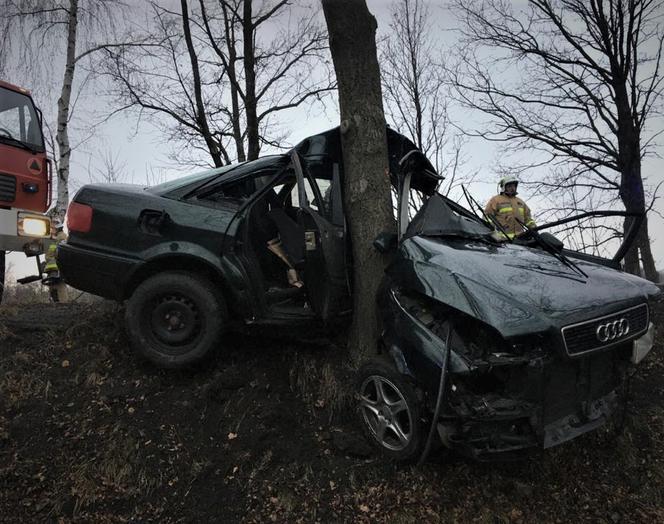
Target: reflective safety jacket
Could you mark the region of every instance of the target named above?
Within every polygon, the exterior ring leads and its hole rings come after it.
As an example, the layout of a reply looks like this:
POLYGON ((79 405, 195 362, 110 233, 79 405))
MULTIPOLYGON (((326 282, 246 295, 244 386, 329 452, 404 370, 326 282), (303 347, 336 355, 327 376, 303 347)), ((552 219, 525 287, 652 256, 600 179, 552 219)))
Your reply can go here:
POLYGON ((48 273, 51 272, 55 272, 59 271, 56 258, 57 252, 57 247, 60 242, 66 239, 66 235, 64 232, 60 232, 56 237, 55 241, 51 242, 48 247, 45 254, 45 259, 44 272, 48 273))
POLYGON ((536 224, 532 218, 530 209, 523 200, 515 196, 511 197, 504 194, 500 194, 491 198, 487 204, 485 210, 486 215, 504 229, 507 235, 512 238, 525 230, 519 223, 516 218, 530 227, 536 227, 536 224))

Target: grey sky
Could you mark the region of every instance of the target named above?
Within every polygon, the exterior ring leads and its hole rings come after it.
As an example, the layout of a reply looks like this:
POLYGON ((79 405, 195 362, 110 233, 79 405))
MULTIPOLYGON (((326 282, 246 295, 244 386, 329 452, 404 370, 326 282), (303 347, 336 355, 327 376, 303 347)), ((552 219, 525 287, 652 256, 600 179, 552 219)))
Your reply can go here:
MULTIPOLYGON (((109 153, 118 158, 125 167, 128 182, 141 184, 146 182, 145 174, 152 167, 160 170, 166 178, 174 178, 197 170, 172 166, 168 160, 169 145, 163 142, 157 130, 147 122, 138 123, 134 114, 121 114, 98 126, 93 136, 76 150, 72 158, 72 194, 82 185, 91 181, 91 169, 94 173, 95 157, 109 153)), ((336 96, 328 98, 326 108, 319 107, 293 110, 284 114, 284 126, 292 130, 288 141, 293 144, 310 135, 338 124, 336 96)), ((484 202, 495 192, 494 169, 500 154, 499 146, 475 139, 466 150, 469 170, 476 169, 480 171, 479 179, 471 184, 470 189, 479 201, 484 202)), ((94 120, 113 109, 112 101, 98 96, 99 85, 93 88, 84 90, 77 107, 74 119, 73 142, 80 142, 83 136, 75 131, 79 120, 94 120)), ((436 2, 430 2, 433 25, 437 30, 438 37, 445 47, 452 47, 457 36, 449 28, 453 18, 436 2)), ((650 229, 655 259, 658 269, 664 268, 664 220, 655 214, 650 214, 650 229)), ((387 0, 367 0, 370 10, 377 18, 379 26, 379 35, 384 35, 389 28, 390 4, 387 0)), ((661 179, 664 171, 664 159, 651 157, 645 160, 643 173, 652 180, 661 179)), ((18 276, 33 272, 33 262, 18 254, 11 254, 8 259, 18 276)), ((40 90, 34 92, 46 115, 54 111, 56 93, 40 90)), ((32 80, 26 75, 17 75, 6 80, 30 88, 32 80)), ((664 204, 659 200, 654 209, 660 213, 664 213, 664 204)), ((62 70, 54 63, 54 76, 59 79, 62 70)), ((655 152, 664 157, 664 148, 658 146, 655 152)), ((521 194, 528 199, 527 190, 521 194)), ((464 114, 464 119, 475 117, 464 114)), ((80 81, 83 71, 78 71, 80 81)), ((537 216, 537 204, 534 211, 537 216)))

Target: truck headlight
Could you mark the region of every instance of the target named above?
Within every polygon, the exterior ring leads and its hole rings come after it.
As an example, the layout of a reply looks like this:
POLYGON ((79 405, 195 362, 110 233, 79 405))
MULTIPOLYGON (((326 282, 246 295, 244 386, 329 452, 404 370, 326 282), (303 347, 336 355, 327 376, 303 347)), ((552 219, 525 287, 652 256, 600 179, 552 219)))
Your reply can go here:
POLYGON ((18 222, 18 235, 21 236, 42 237, 46 237, 50 236, 50 220, 47 218, 32 216, 23 216, 19 215, 18 222))

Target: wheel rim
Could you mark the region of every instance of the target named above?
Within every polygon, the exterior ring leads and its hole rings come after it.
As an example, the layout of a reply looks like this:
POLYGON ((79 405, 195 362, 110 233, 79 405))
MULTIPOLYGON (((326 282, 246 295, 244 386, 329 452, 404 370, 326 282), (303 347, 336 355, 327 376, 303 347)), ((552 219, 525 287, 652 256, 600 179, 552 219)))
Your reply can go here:
POLYGON ((198 308, 195 302, 181 294, 170 294, 159 297, 153 304, 150 319, 151 332, 158 341, 168 346, 178 347, 191 343, 201 334, 201 325, 198 308))
POLYGON ((400 451, 406 448, 412 440, 413 425, 412 414, 407 402, 397 386, 385 377, 374 375, 367 378, 362 384, 360 390, 360 407, 364 421, 374 437, 380 445, 391 451, 400 451))

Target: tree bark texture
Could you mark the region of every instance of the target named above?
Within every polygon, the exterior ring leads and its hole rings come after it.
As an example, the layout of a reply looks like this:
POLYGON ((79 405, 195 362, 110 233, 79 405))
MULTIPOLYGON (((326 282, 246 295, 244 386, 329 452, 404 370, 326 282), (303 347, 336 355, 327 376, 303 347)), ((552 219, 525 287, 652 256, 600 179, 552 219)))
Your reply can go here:
POLYGON ((56 217, 63 219, 67 209, 69 198, 68 183, 69 179, 71 150, 68 133, 68 128, 72 87, 76 63, 76 51, 78 20, 78 0, 70 0, 67 21, 67 45, 65 69, 61 92, 58 102, 57 130, 56 137, 59 153, 59 158, 57 174, 58 179, 57 198, 55 212, 56 217))
POLYGON ((349 341, 352 358, 357 361, 376 352, 379 332, 376 302, 376 293, 384 273, 385 259, 371 245, 378 233, 394 229, 389 179, 387 175, 387 150, 386 129, 375 40, 377 24, 363 0, 321 0, 328 29, 330 46, 338 83, 342 135, 341 140, 344 168, 344 202, 352 246, 353 266, 353 317, 349 341))

